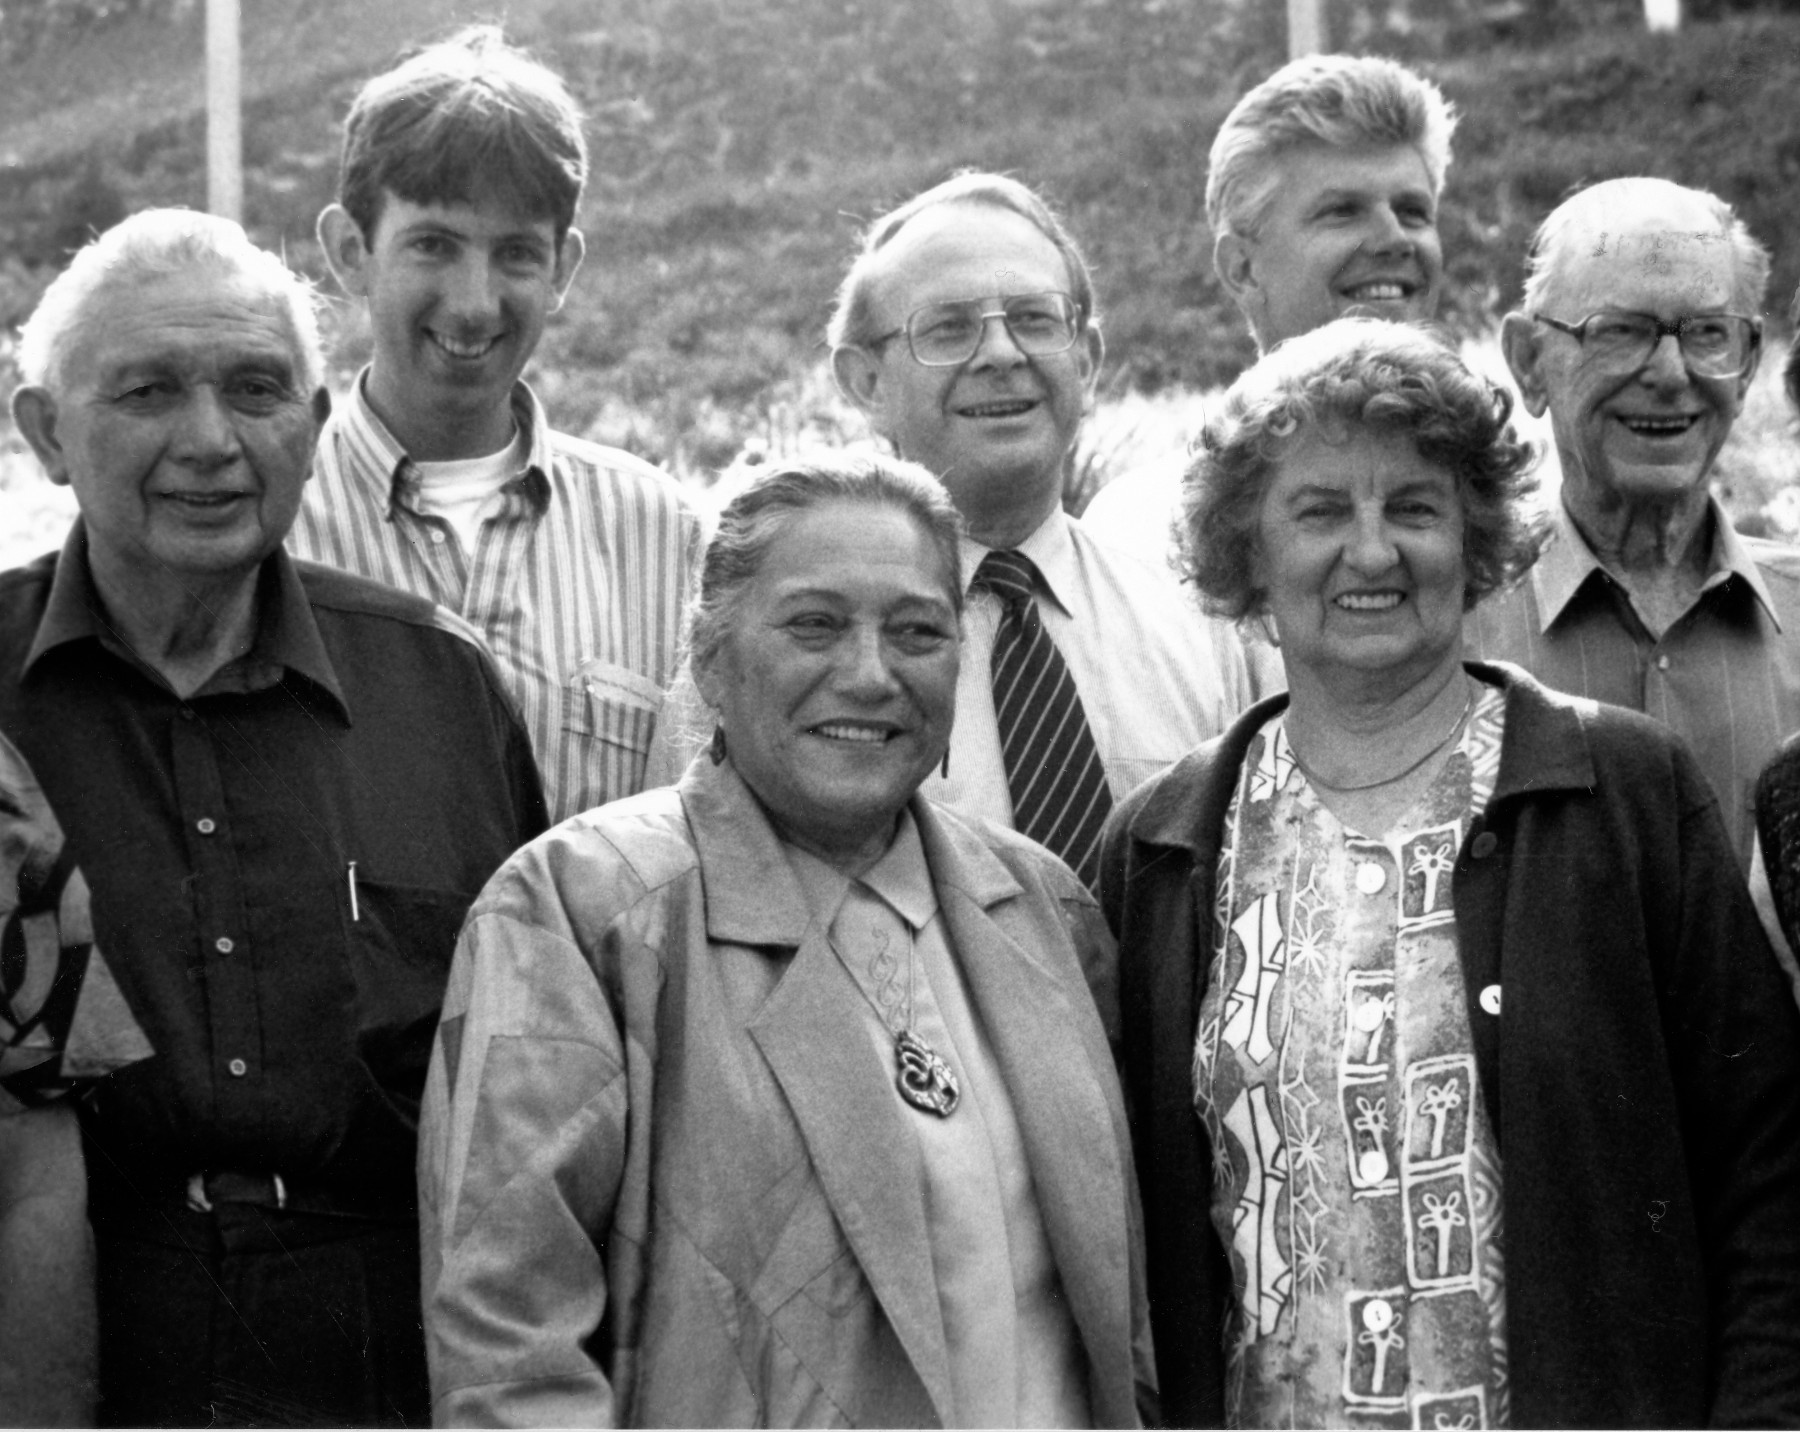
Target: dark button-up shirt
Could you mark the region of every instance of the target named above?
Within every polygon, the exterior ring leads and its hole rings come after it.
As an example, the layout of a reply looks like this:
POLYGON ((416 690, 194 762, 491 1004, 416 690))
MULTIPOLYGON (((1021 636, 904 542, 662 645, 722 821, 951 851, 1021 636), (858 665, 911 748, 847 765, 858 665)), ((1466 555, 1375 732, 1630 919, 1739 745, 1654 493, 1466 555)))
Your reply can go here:
POLYGON ((85 534, 79 522, 62 552, 0 576, 0 728, 19 744, 40 777, 91 889, 95 934, 157 1055, 116 1075, 95 1099, 95 1132, 124 1167, 167 1176, 226 1167, 404 1198, 411 1184, 417 1106, 455 936, 466 906, 506 855, 545 826, 545 808, 527 740, 486 656, 426 601, 276 553, 263 567, 253 648, 184 700, 111 632, 87 566, 85 534))
POLYGON ((1659 638, 1653 638, 1637 615, 1628 593, 1602 566, 1560 502, 1556 507, 1556 539, 1517 587, 1478 606, 1465 623, 1469 656, 1516 663, 1551 688, 1645 712, 1687 740, 1718 799, 1741 867, 1748 867, 1752 848, 1754 788, 1759 772, 1787 736, 1800 729, 1800 549, 1736 534, 1721 503, 1712 501, 1712 546, 1708 574, 1698 600, 1659 638))

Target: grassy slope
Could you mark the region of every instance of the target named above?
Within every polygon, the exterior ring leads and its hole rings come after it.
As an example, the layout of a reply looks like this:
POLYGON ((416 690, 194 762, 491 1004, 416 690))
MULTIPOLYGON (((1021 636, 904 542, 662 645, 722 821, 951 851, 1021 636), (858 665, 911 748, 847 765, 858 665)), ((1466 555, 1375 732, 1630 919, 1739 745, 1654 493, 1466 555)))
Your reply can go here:
MULTIPOLYGON (((721 463, 755 432, 833 420, 815 362, 830 295, 862 218, 964 163, 1015 170, 1055 195, 1092 251, 1107 316, 1109 393, 1213 386, 1239 368, 1249 347, 1212 277, 1200 199, 1207 144, 1234 96, 1279 60, 1268 21, 1224 14, 1215 0, 991 0, 991 24, 953 22, 947 0, 518 0, 503 7, 455 0, 245 0, 248 208, 252 230, 317 273, 310 221, 332 190, 337 122, 357 84, 404 40, 496 10, 567 73, 591 111, 596 172, 583 218, 591 253, 570 303, 548 333, 537 374, 562 424, 603 434, 688 470, 721 463)), ((1771 239, 1800 229, 1800 118, 1785 100, 1800 82, 1800 22, 1768 18, 1692 27, 1675 39, 1599 30, 1532 52, 1464 33, 1445 62, 1421 58, 1465 113, 1443 218, 1456 314, 1471 329, 1516 297, 1520 256, 1531 227, 1571 184, 1626 172, 1656 173, 1717 189, 1771 239)), ((202 201, 198 4, 177 24, 129 20, 0 77, 0 320, 27 310, 57 251, 84 224, 150 203, 202 201)), ((1800 250, 1779 254, 1773 293, 1786 296, 1800 275, 1800 250)), ((339 361, 355 363, 367 341, 345 315, 339 361)))

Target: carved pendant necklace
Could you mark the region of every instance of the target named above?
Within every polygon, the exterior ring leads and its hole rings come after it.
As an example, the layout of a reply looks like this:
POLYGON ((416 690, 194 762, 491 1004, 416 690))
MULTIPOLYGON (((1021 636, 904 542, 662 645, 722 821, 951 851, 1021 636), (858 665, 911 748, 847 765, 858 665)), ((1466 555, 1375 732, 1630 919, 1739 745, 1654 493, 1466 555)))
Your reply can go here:
POLYGON ((903 1099, 916 1108, 945 1119, 950 1116, 960 1104, 960 1088, 954 1069, 912 1028, 916 1001, 915 946, 908 930, 906 986, 903 997, 898 977, 898 962, 891 951, 888 933, 876 925, 870 931, 874 952, 869 969, 876 991, 875 1005, 895 1040, 896 1086, 903 1099))

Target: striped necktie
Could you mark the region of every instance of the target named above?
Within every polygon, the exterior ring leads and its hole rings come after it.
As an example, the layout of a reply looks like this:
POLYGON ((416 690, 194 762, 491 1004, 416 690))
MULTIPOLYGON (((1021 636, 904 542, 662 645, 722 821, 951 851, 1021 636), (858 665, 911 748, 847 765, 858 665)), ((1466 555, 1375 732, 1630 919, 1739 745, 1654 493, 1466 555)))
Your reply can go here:
POLYGON ((994 592, 1003 605, 992 654, 992 683, 999 733, 1017 829, 1059 855, 1091 889, 1098 883, 1098 838, 1112 804, 1104 770, 1075 682, 1062 656, 1043 627, 1034 595, 1039 576, 1033 561, 1018 551, 992 551, 981 561, 973 583, 994 592))

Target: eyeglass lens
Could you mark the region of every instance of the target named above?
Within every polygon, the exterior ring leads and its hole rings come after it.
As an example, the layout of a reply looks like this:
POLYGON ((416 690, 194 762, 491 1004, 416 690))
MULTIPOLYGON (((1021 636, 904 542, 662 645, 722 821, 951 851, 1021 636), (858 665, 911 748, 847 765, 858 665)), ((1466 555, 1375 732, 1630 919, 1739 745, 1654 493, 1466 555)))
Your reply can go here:
POLYGON ((1041 356, 1066 350, 1074 343, 1076 314, 1073 301, 1063 293, 1008 295, 996 309, 988 300, 955 300, 931 305, 914 312, 908 319, 906 331, 914 359, 929 366, 946 366, 967 361, 980 347, 988 318, 1001 317, 1015 346, 1028 355, 1041 356))
MULTIPOLYGON (((1727 315, 1705 315, 1678 320, 1678 342, 1685 364, 1694 372, 1703 376, 1730 377, 1742 372, 1748 360, 1753 328, 1747 319, 1727 315)), ((1666 328, 1645 314, 1598 314, 1586 321, 1584 341, 1596 358, 1610 367, 1637 367, 1649 361, 1666 328)))

